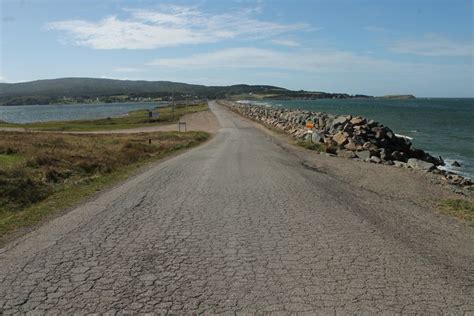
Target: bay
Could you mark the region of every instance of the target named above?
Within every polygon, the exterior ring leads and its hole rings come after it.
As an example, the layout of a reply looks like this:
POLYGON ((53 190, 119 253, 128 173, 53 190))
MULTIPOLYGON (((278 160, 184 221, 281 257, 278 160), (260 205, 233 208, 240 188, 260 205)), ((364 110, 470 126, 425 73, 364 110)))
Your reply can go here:
POLYGON ((162 106, 166 106, 169 102, 152 102, 148 103, 118 103, 96 104, 65 104, 43 105, 0 106, 0 120, 11 123, 26 123, 52 121, 79 120, 82 119, 96 119, 121 116, 131 111, 146 109, 150 110, 162 106))

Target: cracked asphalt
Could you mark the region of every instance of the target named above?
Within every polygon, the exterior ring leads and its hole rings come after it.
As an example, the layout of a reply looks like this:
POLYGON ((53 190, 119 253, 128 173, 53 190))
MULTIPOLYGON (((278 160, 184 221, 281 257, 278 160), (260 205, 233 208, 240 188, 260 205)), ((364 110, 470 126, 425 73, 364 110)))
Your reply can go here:
POLYGON ((376 194, 347 184, 308 165, 248 121, 211 102, 210 106, 222 126, 213 139, 204 145, 163 162, 4 247, 0 251, 0 313, 5 315, 31 312, 58 314, 85 313, 213 313, 302 312, 328 314, 369 313, 474 314, 473 231, 406 201, 380 197, 376 194), (424 224, 414 227, 412 219, 424 224))

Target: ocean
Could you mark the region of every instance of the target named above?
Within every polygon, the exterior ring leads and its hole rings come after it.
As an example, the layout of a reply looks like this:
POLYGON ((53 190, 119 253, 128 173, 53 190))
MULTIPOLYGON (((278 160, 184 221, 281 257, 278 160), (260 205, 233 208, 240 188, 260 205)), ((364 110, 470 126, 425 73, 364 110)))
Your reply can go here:
POLYGON ((0 106, 0 120, 12 123, 27 123, 34 122, 55 121, 104 118, 109 117, 115 117, 123 115, 131 111, 145 109, 153 109, 157 107, 167 105, 169 102, 155 102, 151 103, 119 103, 97 104, 72 104, 38 105, 4 106, 0 106))
POLYGON ((360 99, 331 99, 309 100, 268 100, 258 102, 286 108, 295 108, 319 112, 325 112, 335 114, 345 114, 358 115, 376 120, 389 127, 396 133, 411 137, 414 146, 437 156, 442 156, 446 163, 446 169, 467 177, 474 179, 474 99, 470 98, 421 98, 410 100, 360 99), (454 167, 450 165, 457 160, 462 167, 454 167))

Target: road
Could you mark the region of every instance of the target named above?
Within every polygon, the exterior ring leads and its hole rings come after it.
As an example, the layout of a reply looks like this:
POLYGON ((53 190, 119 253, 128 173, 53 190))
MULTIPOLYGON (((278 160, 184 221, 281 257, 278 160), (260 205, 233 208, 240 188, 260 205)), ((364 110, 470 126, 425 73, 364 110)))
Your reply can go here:
MULTIPOLYGON (((222 127, 211 141, 202 146, 160 163, 123 184, 104 193, 0 250, 0 312, 5 314, 35 311, 52 313, 159 312, 190 313, 276 312, 363 313, 446 313, 461 314, 474 312, 473 239, 468 230, 459 232, 460 227, 447 220, 443 230, 433 233, 445 241, 434 249, 421 237, 412 242, 410 238, 427 228, 405 229, 405 219, 394 214, 395 228, 371 219, 377 211, 406 209, 404 202, 384 199, 370 192, 363 192, 302 163, 300 159, 251 123, 211 102, 210 106, 222 127), (459 255, 442 255, 458 251, 459 255)), ((414 207, 412 216, 426 223, 445 221, 428 212, 420 212, 414 207)))

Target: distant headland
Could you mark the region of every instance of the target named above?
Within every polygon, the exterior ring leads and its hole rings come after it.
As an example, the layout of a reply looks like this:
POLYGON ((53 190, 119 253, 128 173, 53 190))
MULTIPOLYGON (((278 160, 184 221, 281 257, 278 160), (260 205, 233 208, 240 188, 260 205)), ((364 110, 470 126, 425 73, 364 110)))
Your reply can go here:
POLYGON ((417 98, 413 95, 385 95, 377 98, 386 99, 397 99, 406 100, 411 99, 415 99, 417 98))

